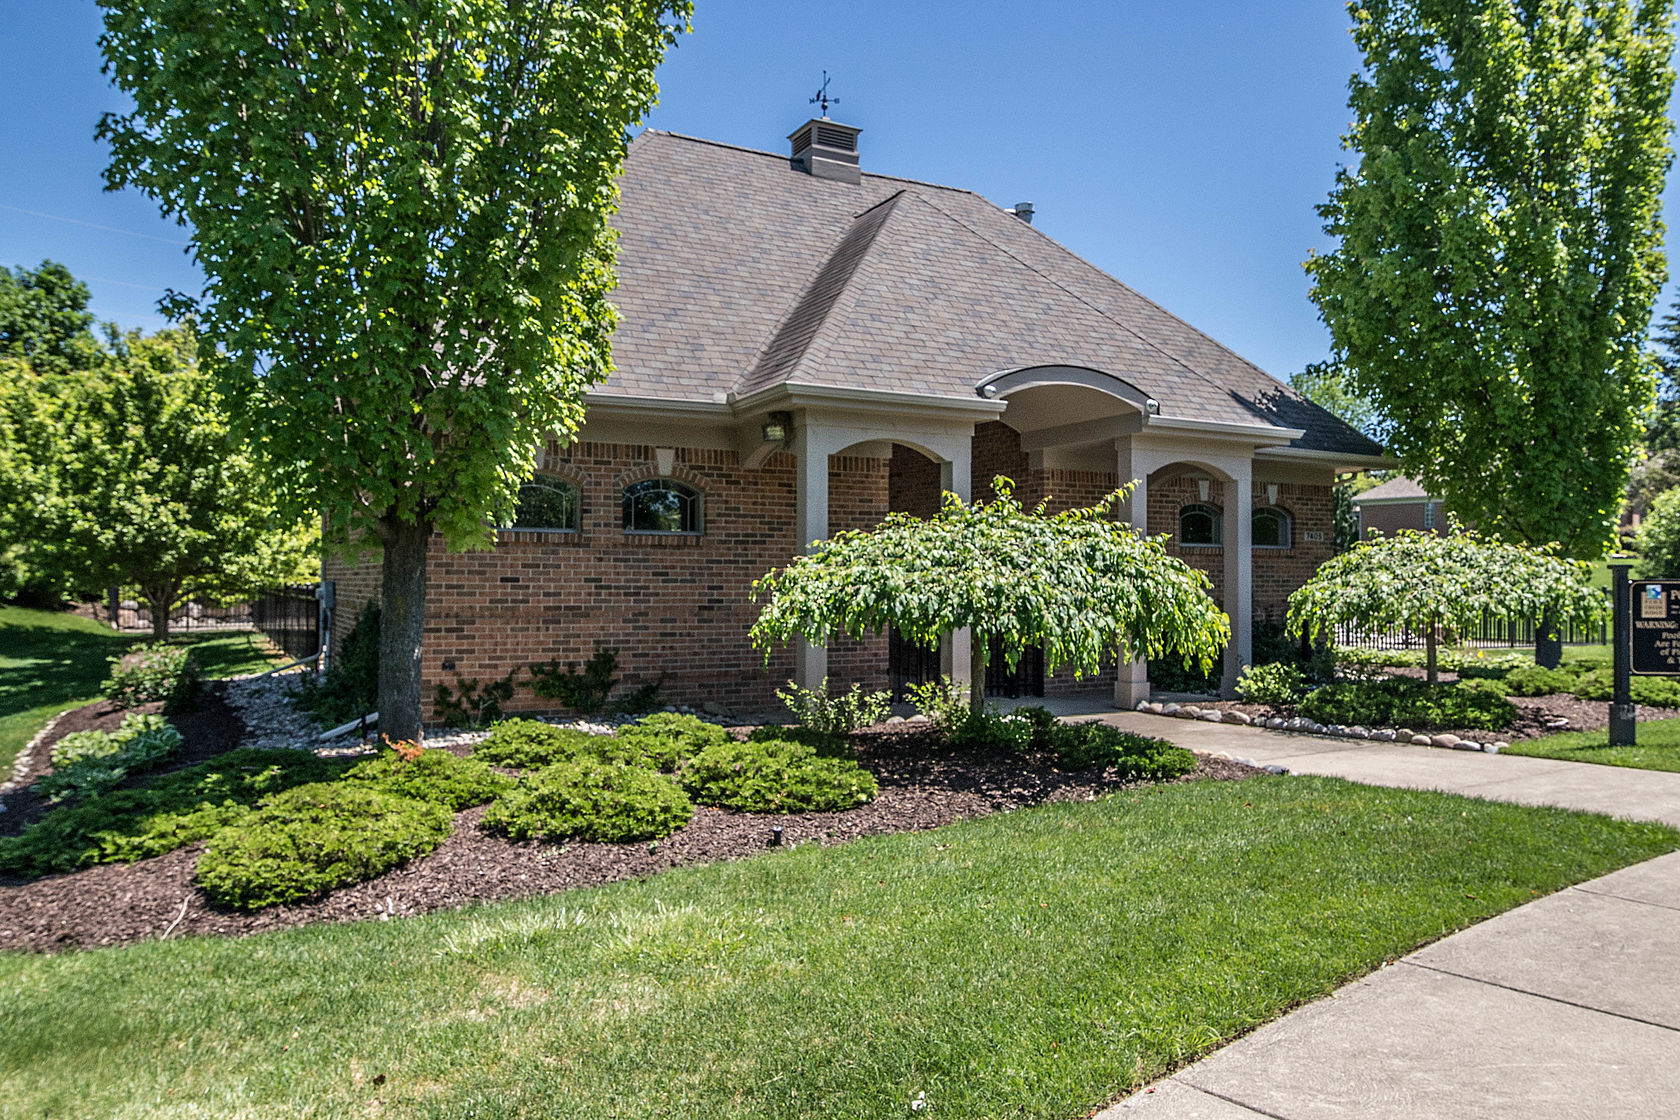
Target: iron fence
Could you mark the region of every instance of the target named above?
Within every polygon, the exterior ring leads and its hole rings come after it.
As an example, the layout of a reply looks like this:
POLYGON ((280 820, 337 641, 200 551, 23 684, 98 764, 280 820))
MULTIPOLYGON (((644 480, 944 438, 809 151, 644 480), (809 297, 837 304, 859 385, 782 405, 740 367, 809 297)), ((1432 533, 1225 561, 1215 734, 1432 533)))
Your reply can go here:
MULTIPOLYGON (((1446 633, 1443 645, 1488 649, 1532 647, 1535 642, 1538 625, 1534 619, 1499 618, 1491 615, 1484 616, 1479 625, 1466 632, 1446 633)), ((1336 628, 1334 639, 1337 645, 1379 650, 1422 649, 1426 644, 1422 635, 1403 629, 1376 631, 1349 625, 1336 628)), ((1558 629, 1564 645, 1603 645, 1609 642, 1609 622, 1591 626, 1562 625, 1558 629)))
MULTIPOLYGON (((316 585, 294 585, 267 589, 250 598, 226 602, 192 599, 170 611, 169 626, 171 634, 219 631, 259 631, 292 658, 301 659, 317 653, 320 641, 320 611, 316 585)), ((148 632, 153 629, 151 609, 129 590, 116 590, 94 608, 95 619, 123 632, 148 632)))

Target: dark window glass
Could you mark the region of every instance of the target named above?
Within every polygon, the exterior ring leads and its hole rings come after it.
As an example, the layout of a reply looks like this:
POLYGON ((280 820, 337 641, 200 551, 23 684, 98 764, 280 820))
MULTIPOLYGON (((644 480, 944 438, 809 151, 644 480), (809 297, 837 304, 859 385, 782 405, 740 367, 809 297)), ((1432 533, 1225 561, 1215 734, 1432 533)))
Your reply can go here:
POLYGON ((561 480, 542 478, 521 485, 519 493, 519 502, 513 520, 503 528, 538 530, 577 530, 579 526, 579 501, 577 487, 561 480))
POLYGON ((1179 541, 1181 545, 1218 546, 1222 544, 1222 519, 1220 510, 1213 506, 1202 504, 1191 504, 1180 508, 1179 541))
POLYGON ((662 533, 698 533, 701 529, 699 493, 686 485, 667 479, 650 479, 625 488, 623 500, 624 529, 628 531, 662 533))
POLYGON ((1279 548, 1291 548, 1291 518, 1284 510, 1268 507, 1254 509, 1252 524, 1252 543, 1254 547, 1279 548))

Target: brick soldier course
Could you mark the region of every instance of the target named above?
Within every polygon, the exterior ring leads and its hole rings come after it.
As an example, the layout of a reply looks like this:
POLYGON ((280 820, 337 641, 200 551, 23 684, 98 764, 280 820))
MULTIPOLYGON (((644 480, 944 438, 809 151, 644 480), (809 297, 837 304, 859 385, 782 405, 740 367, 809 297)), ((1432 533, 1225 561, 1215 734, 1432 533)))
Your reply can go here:
MULTIPOLYGON (((538 479, 576 494, 576 525, 503 529, 490 550, 453 554, 434 543, 429 562, 424 649, 425 688, 524 673, 531 662, 586 660, 598 644, 616 648, 627 684, 662 678, 668 700, 761 709, 786 679, 881 688, 889 683, 887 637, 773 651, 769 664, 748 644, 751 581, 838 529, 871 527, 890 511, 932 515, 942 489, 990 498, 994 475, 1013 478, 1019 500, 1057 510, 1092 504, 1135 477, 1143 493, 1116 514, 1147 532, 1172 534, 1171 550, 1208 572, 1234 624, 1226 679, 1251 656, 1248 618, 1279 614, 1288 594, 1330 553, 1333 472, 1388 463, 1380 448, 1244 360, 1034 230, 1026 206, 1006 211, 970 192, 861 171, 856 128, 818 119, 800 127, 783 156, 648 130, 634 141, 621 181, 615 373, 588 396, 587 420, 575 443, 544 448, 538 479), (626 486, 660 478, 699 496, 697 532, 627 532, 623 514, 626 486), (1177 540, 1179 510, 1206 491, 1225 518, 1220 547, 1182 546, 1177 540), (1289 547, 1250 549, 1247 520, 1265 505, 1292 519, 1289 547)), ((339 640, 363 603, 378 593, 376 564, 328 556, 324 575, 337 582, 339 640)), ((1141 665, 1121 665, 1096 682, 1050 677, 1044 691, 1055 695, 1098 684, 1122 704, 1148 688, 1141 665)), ((972 664, 967 633, 942 642, 942 670, 963 681, 972 664)), ((543 707, 523 686, 512 707, 543 707)))

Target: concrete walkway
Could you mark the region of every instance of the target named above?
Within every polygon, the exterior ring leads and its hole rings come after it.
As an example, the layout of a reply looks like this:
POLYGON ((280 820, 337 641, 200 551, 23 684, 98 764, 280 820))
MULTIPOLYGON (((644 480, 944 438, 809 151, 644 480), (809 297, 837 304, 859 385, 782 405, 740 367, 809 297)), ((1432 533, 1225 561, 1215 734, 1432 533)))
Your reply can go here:
MULTIPOLYGON (((1436 943, 1267 1026, 1100 1114, 1097 1120, 1211 1120, 1462 1117, 1680 1117, 1680 852, 1542 898, 1436 943)), ((1110 711, 1104 721, 1191 747, 1377 785, 1432 789, 1522 804, 1551 805, 1680 825, 1680 774, 1299 735, 1110 711)))

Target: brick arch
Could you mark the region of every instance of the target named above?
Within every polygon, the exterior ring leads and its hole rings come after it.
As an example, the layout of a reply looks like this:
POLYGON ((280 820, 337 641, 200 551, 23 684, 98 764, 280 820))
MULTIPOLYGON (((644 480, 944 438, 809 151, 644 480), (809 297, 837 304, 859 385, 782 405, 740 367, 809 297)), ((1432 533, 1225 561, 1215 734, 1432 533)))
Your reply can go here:
POLYGON ((663 473, 658 470, 657 464, 649 463, 623 471, 614 478, 613 485, 616 492, 621 493, 627 487, 635 483, 651 479, 669 479, 683 483, 705 496, 709 493, 708 479, 686 468, 682 462, 676 462, 670 472, 663 473))

